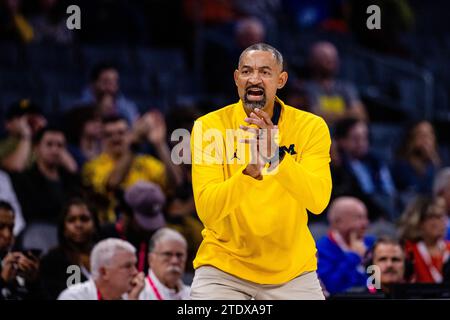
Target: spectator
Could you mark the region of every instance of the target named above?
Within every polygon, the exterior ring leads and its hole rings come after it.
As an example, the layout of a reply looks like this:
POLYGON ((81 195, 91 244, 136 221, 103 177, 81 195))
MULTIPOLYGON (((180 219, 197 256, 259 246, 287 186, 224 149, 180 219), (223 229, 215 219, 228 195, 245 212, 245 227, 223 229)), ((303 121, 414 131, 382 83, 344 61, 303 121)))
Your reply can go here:
POLYGON ((55 300, 62 291, 66 288, 69 268, 71 266, 78 266, 80 271, 80 281, 87 281, 90 277, 90 253, 97 239, 99 228, 98 221, 95 214, 89 209, 87 203, 83 200, 79 198, 73 198, 66 204, 59 222, 58 229, 58 237, 59 245, 48 252, 41 260, 41 269, 40 269, 44 293, 50 300, 55 300))
POLYGON ((155 233, 150 240, 149 253, 148 257, 150 269, 146 281, 144 289, 141 293, 140 300, 190 300, 190 288, 181 281, 184 273, 187 255, 187 243, 185 238, 178 232, 167 228, 162 228, 155 233))
POLYGON ((139 115, 135 103, 127 99, 120 90, 120 86, 119 82, 120 78, 119 72, 113 64, 105 63, 100 63, 92 69, 90 77, 90 86, 84 90, 79 105, 91 104, 104 105, 106 99, 111 102, 106 105, 109 107, 100 108, 101 115, 102 117, 114 115, 119 115, 125 118, 130 125, 135 122, 139 115))
POLYGON ((37 132, 34 143, 34 148, 36 160, 32 167, 21 174, 12 175, 12 181, 22 208, 24 217, 28 225, 24 235, 24 241, 29 241, 33 243, 40 243, 42 249, 45 250, 56 244, 56 226, 58 217, 62 210, 63 205, 70 197, 82 194, 80 179, 76 174, 77 168, 76 163, 65 148, 65 138, 64 134, 60 129, 53 127, 47 127, 37 132), (45 232, 41 227, 45 228, 45 232))
POLYGON ((393 285, 405 283, 408 277, 408 272, 407 267, 408 263, 405 254, 401 245, 398 241, 388 237, 380 237, 374 244, 370 253, 371 261, 367 264, 379 266, 380 270, 380 282, 381 288, 376 288, 383 292, 388 298, 393 285))
POLYGON ((0 300, 13 300, 36 299, 40 298, 40 289, 38 273, 39 267, 39 258, 30 250, 24 251, 12 250, 15 240, 13 232, 14 224, 14 212, 12 206, 8 203, 4 201, 0 201, 0 300))
MULTIPOLYGON (((435 197, 441 197, 445 200, 447 216, 450 216, 450 167, 446 167, 439 171, 436 176, 433 185, 433 193, 435 197)), ((447 234, 446 240, 450 240, 450 225, 448 225, 447 234)))
POLYGON ((374 239, 365 235, 369 223, 367 217, 367 210, 364 204, 356 198, 348 197, 341 197, 334 200, 331 204, 328 213, 328 219, 330 227, 328 235, 322 238, 317 242, 318 258, 318 274, 326 289, 331 295, 343 292, 351 288, 365 286, 366 284, 367 275, 363 266, 363 260, 368 250, 372 246, 374 239))
POLYGON ((6 171, 0 170, 0 201, 5 201, 9 203, 13 208, 15 213, 14 216, 15 220, 14 221, 14 225, 13 234, 17 237, 21 232, 25 228, 26 224, 22 214, 22 210, 11 181, 10 177, 6 171))
POLYGON ((33 42, 42 43, 71 44, 73 40, 72 33, 66 26, 66 20, 64 3, 58 0, 38 0, 38 12, 31 20, 31 25, 33 26, 34 34, 33 42))
POLYGON ((166 129, 163 116, 155 112, 149 112, 140 118, 133 126, 131 131, 126 121, 120 117, 111 117, 103 119, 103 137, 102 146, 103 152, 97 157, 86 163, 83 169, 83 177, 85 184, 92 187, 94 191, 109 198, 110 206, 107 211, 100 216, 101 222, 116 222, 114 211, 117 201, 115 195, 140 180, 155 182, 165 191, 170 191, 170 187, 175 186, 181 183, 179 169, 171 161, 169 149, 166 142, 166 129), (148 141, 155 149, 160 160, 148 155, 137 155, 139 144, 144 141, 148 141))
POLYGON ((438 283, 443 282, 443 266, 448 260, 450 252, 450 242, 445 240, 448 219, 445 208, 445 201, 442 197, 433 198, 425 196, 419 196, 407 207, 401 218, 399 230, 400 237, 405 244, 405 250, 407 254, 414 262, 414 273, 413 282, 438 283))
POLYGON ((236 88, 234 83, 227 77, 223 76, 227 74, 232 74, 237 67, 236 63, 239 59, 240 54, 243 50, 251 45, 258 43, 265 42, 266 35, 266 31, 265 27, 259 19, 254 17, 242 18, 237 21, 234 26, 233 32, 230 36, 234 41, 225 40, 229 37, 220 36, 214 34, 206 40, 204 57, 205 56, 203 68, 205 78, 206 90, 211 93, 219 94, 228 97, 236 97, 236 88))
POLYGON ((39 107, 34 103, 27 99, 23 99, 12 104, 6 114, 6 121, 5 126, 7 133, 6 139, 0 141, 0 166, 4 169, 10 172, 22 172, 31 163, 32 137, 48 123, 43 116, 39 107))
POLYGON ((97 244, 91 252, 90 261, 92 276, 88 281, 72 285, 66 289, 59 295, 58 300, 118 300, 122 299, 133 300, 137 300, 144 286, 144 274, 137 271, 136 266, 135 248, 129 243, 120 239, 105 239, 97 244))
POLYGON ((440 168, 441 162, 436 142, 436 136, 432 124, 427 121, 419 121, 408 128, 405 139, 400 145, 397 159, 393 166, 392 171, 396 173, 394 179, 397 189, 402 192, 408 194, 431 194, 433 181, 436 171, 440 168))
POLYGON ((137 249, 138 266, 137 264, 138 271, 144 271, 148 269, 146 256, 148 251, 148 245, 151 237, 156 230, 165 226, 165 220, 162 211, 165 201, 165 197, 160 187, 155 184, 150 182, 138 181, 126 190, 122 207, 123 213, 116 223, 108 224, 104 225, 101 231, 101 238, 111 238, 109 237, 120 238, 128 241, 137 249))
POLYGON ((86 162, 98 156, 101 152, 101 121, 99 113, 94 106, 85 106, 83 107, 75 108, 71 110, 65 115, 68 141, 68 149, 71 154, 77 163, 79 169, 81 169, 86 162))
POLYGON ((309 64, 311 75, 311 80, 304 83, 302 89, 306 94, 306 98, 308 110, 324 118, 329 125, 333 125, 337 121, 343 118, 351 116, 361 120, 367 120, 367 116, 364 105, 359 98, 355 87, 351 84, 338 79, 336 77, 339 67, 339 59, 338 52, 335 46, 328 42, 317 42, 310 48, 309 59, 309 64))
POLYGON ((333 186, 335 195, 341 195, 345 194, 357 197, 364 201, 369 210, 369 218, 373 220, 380 217, 395 219, 397 215, 395 208, 396 191, 389 168, 382 160, 370 150, 368 135, 369 135, 367 123, 355 118, 345 118, 336 123, 334 133, 334 137, 337 151, 334 155, 334 162, 332 166, 333 182, 333 186))
POLYGON ((26 44, 32 41, 34 36, 34 31, 29 21, 26 19, 21 10, 22 2, 21 0, 0 0, 0 39, 3 41, 14 41, 14 42, 26 44))
MULTIPOLYGON (((167 226, 180 232, 186 239, 188 243, 187 273, 193 273, 194 271, 192 263, 203 238, 201 234, 203 227, 198 217, 195 206, 192 187, 191 164, 182 163, 180 167, 183 177, 183 183, 177 187, 174 193, 167 201, 166 216, 167 226)), ((170 133, 177 129, 185 129, 191 131, 193 122, 201 115, 194 105, 187 107, 175 108, 170 111, 168 118, 170 122, 170 133)), ((190 149, 189 141, 183 141, 186 145, 186 150, 190 149)))

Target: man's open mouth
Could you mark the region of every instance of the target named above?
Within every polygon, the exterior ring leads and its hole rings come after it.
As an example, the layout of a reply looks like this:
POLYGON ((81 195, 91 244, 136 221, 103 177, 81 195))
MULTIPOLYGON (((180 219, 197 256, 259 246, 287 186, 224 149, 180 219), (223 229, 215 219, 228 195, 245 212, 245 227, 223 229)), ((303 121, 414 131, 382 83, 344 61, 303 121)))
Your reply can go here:
POLYGON ((264 89, 260 88, 256 88, 255 87, 247 89, 246 93, 247 99, 251 101, 260 100, 264 98, 264 89))

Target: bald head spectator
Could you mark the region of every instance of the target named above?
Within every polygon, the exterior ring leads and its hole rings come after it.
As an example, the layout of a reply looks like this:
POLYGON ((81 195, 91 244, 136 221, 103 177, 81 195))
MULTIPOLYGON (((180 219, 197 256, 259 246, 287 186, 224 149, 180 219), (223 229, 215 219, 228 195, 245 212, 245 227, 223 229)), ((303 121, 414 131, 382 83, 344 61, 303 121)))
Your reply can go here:
POLYGON ((118 69, 114 64, 106 63, 99 63, 91 70, 89 87, 85 89, 79 102, 78 105, 83 105, 92 103, 98 105, 101 113, 102 117, 111 116, 120 116, 125 118, 130 125, 136 121, 139 115, 138 110, 135 103, 126 98, 120 90, 120 75, 118 69))
POLYGON ((250 17, 248 18, 244 18, 237 21, 235 29, 235 36, 236 42, 240 48, 246 48, 256 43, 263 42, 266 37, 266 31, 265 27, 261 21, 258 18, 250 17))
POLYGON ((318 274, 326 289, 331 295, 343 292, 351 288, 365 286, 367 277, 363 264, 363 260, 368 250, 372 245, 375 240, 371 237, 365 235, 369 224, 366 207, 360 200, 350 197, 341 197, 334 200, 331 204, 328 212, 329 228, 328 235, 322 238, 317 242, 318 258, 318 274))
MULTIPOLYGON (((365 108, 358 95, 356 88, 352 84, 343 81, 336 78, 339 68, 339 55, 336 47, 330 42, 321 41, 312 45, 309 54, 309 65, 311 76, 311 80, 304 83, 304 87, 300 89, 305 92, 306 97, 306 107, 312 112, 324 118, 329 125, 333 125, 337 121, 345 117, 352 116, 362 120, 367 120, 367 116, 365 108)), ((297 106, 300 108, 305 106, 297 106)))
POLYGON ((135 248, 129 243, 120 239, 106 239, 101 241, 93 248, 90 259, 92 277, 90 280, 70 286, 59 295, 58 300, 118 300, 122 299, 133 300, 137 300, 144 286, 144 274, 137 271, 136 264, 135 248))
POLYGON ((236 87, 233 81, 229 81, 227 74, 232 74, 237 67, 236 63, 239 59, 240 55, 244 49, 254 44, 259 43, 266 42, 266 28, 262 22, 256 17, 244 17, 237 20, 229 34, 225 34, 225 32, 215 32, 211 31, 206 35, 203 68, 204 83, 208 92, 222 97, 226 97, 232 99, 238 99, 236 92, 236 87))
POLYGON ((187 243, 185 238, 177 231, 167 228, 162 228, 155 233, 150 241, 149 252, 148 257, 150 269, 146 280, 145 287, 140 296, 140 300, 189 300, 190 288, 183 283, 182 279, 185 269, 187 254, 187 243))
MULTIPOLYGON (((439 171, 436 176, 433 185, 433 192, 434 196, 442 197, 445 202, 446 213, 450 218, 450 167, 446 167, 439 171)), ((450 241, 450 223, 447 229, 447 234, 446 239, 450 241)))

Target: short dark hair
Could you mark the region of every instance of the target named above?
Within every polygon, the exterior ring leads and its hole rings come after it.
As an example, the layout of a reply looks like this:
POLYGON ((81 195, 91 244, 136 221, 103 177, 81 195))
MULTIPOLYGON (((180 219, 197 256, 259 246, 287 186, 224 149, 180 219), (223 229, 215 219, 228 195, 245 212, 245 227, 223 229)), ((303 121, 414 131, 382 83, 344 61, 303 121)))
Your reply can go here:
POLYGON ((100 76, 104 71, 112 69, 118 71, 118 68, 114 63, 110 62, 102 62, 93 66, 90 73, 90 81, 93 82, 97 81, 100 76))
POLYGON ((239 58, 238 67, 240 66, 242 58, 247 52, 252 51, 264 51, 271 52, 275 58, 277 62, 281 67, 282 71, 285 70, 285 65, 284 60, 282 55, 277 49, 270 45, 265 43, 258 43, 250 46, 245 49, 241 54, 239 58))
POLYGON ((10 203, 6 201, 2 200, 0 200, 0 209, 6 210, 7 211, 11 211, 14 215, 14 209, 10 203))
POLYGON ((345 118, 340 120, 335 124, 334 129, 334 138, 337 139, 342 139, 347 137, 351 129, 357 124, 361 122, 365 123, 359 119, 351 117, 347 118, 345 118))
POLYGON ((128 122, 126 118, 120 115, 110 115, 102 118, 102 124, 104 125, 117 122, 120 121, 125 121, 128 125, 128 122))
POLYGON ((376 240, 372 247, 372 250, 374 253, 377 247, 378 246, 384 244, 389 244, 394 246, 398 246, 402 248, 402 250, 403 250, 402 246, 399 240, 396 238, 390 236, 384 235, 382 235, 376 240))
POLYGON ((34 137, 33 140, 34 145, 36 145, 40 143, 46 133, 51 132, 55 132, 60 133, 65 137, 64 131, 60 128, 56 126, 46 126, 38 131, 34 137))

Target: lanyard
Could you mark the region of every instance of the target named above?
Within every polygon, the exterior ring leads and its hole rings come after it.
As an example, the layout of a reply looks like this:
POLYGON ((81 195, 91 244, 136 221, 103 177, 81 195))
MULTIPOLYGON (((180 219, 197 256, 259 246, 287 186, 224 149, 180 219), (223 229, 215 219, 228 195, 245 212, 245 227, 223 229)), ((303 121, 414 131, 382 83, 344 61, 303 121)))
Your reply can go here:
POLYGON ((145 241, 142 241, 140 244, 139 252, 138 257, 138 271, 141 272, 144 270, 145 262, 147 251, 147 245, 145 241))
POLYGON ((103 300, 103 298, 98 288, 96 288, 97 292, 97 300, 103 300))
MULTIPOLYGON (((433 279, 436 283, 440 283, 444 280, 441 273, 432 263, 431 257, 428 250, 425 245, 423 241, 421 241, 417 243, 417 248, 420 255, 423 260, 427 266, 430 273, 433 279)), ((438 245, 441 250, 445 250, 442 259, 443 263, 445 264, 449 257, 449 253, 447 249, 446 245, 444 241, 440 241, 438 245)))
POLYGON ((149 274, 147 277, 147 279, 158 301, 159 300, 164 300, 161 295, 159 291, 156 287, 149 274))
POLYGON ((347 244, 345 242, 343 238, 339 232, 332 230, 334 231, 329 232, 329 237, 342 251, 346 252, 351 251, 347 244))

